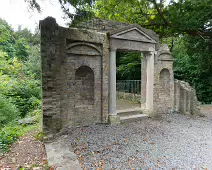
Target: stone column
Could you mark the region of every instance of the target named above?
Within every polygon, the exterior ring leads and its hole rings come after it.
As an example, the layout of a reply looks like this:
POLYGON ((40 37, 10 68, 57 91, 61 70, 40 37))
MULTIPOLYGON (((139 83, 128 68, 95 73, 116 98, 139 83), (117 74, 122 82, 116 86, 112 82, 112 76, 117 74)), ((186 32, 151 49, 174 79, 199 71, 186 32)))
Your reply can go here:
POLYGON ((179 81, 176 81, 175 84, 175 94, 174 99, 175 97, 175 102, 174 111, 178 113, 180 112, 180 85, 179 81))
POLYGON ((187 92, 187 109, 186 110, 188 114, 191 114, 191 92, 189 89, 187 92))
POLYGON ((118 124, 120 123, 120 119, 118 115, 117 117, 116 108, 116 50, 112 49, 111 48, 109 59, 109 123, 112 124, 118 124))
POLYGON ((146 91, 146 109, 150 111, 150 112, 153 111, 153 96, 154 80, 154 52, 150 52, 146 54, 147 62, 147 74, 146 91))
POLYGON ((142 108, 145 107, 146 99, 146 90, 147 76, 147 72, 146 68, 147 70, 147 65, 146 56, 142 54, 141 69, 141 106, 142 108))

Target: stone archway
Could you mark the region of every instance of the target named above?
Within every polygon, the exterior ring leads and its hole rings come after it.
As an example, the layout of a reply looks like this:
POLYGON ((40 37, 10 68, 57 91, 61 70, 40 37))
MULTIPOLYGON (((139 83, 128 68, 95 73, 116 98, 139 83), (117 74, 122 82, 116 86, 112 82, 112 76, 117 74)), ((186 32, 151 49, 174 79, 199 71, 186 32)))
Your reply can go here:
POLYGON ((110 46, 109 69, 109 120, 112 124, 113 123, 119 122, 119 116, 117 116, 116 105, 116 52, 117 50, 124 51, 136 51, 144 54, 144 58, 145 58, 142 64, 143 68, 142 72, 143 72, 141 79, 146 80, 142 85, 142 90, 145 90, 145 99, 144 103, 145 110, 148 110, 148 114, 150 114, 153 109, 153 99, 154 77, 154 67, 155 53, 157 46, 157 42, 158 38, 152 31, 148 32, 144 29, 136 25, 132 25, 128 27, 127 27, 114 31, 110 32, 110 46))
POLYGON ((132 25, 111 21, 101 21, 102 24, 93 22, 88 22, 85 28, 66 28, 59 26, 54 18, 48 17, 40 22, 41 38, 42 80, 43 126, 45 133, 55 134, 67 125, 86 125, 96 123, 121 123, 116 111, 116 51, 135 51, 143 54, 142 65, 142 84, 141 86, 143 99, 141 105, 146 113, 150 116, 160 113, 164 107, 168 113, 173 110, 179 112, 199 114, 198 103, 195 92, 188 84, 180 81, 174 81, 173 68, 173 59, 167 45, 159 47, 159 38, 153 31, 145 29, 137 25, 132 25), (162 96, 166 89, 161 90, 161 86, 170 85, 170 95, 162 96), (81 92, 79 87, 83 87, 81 92))

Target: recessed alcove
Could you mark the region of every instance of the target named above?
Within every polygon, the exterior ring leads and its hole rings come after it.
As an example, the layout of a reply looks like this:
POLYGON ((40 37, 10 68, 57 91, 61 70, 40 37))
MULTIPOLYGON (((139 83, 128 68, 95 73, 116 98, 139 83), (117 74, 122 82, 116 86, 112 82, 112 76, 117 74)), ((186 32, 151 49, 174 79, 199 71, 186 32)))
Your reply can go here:
POLYGON ((86 66, 82 66, 78 68, 75 73, 75 86, 79 88, 76 88, 75 97, 75 101, 76 101, 75 105, 77 106, 81 106, 92 105, 94 104, 94 73, 92 69, 90 67, 86 66))

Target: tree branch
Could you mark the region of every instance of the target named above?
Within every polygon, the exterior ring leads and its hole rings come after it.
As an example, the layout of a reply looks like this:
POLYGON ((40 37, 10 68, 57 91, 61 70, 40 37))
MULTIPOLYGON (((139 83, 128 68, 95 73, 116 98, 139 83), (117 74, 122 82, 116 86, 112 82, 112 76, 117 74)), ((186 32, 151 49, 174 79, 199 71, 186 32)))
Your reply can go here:
POLYGON ((157 11, 164 22, 167 26, 171 25, 169 23, 165 18, 162 12, 162 11, 159 7, 156 1, 157 0, 152 0, 153 3, 157 11))

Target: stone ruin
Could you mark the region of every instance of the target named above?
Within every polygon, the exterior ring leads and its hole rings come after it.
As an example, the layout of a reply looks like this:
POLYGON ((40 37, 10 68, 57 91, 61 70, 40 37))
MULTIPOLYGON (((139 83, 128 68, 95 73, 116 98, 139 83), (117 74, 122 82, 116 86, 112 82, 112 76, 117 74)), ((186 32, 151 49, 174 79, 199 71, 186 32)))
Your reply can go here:
POLYGON ((174 81, 173 68, 173 59, 167 45, 160 46, 158 37, 153 31, 142 28, 138 25, 131 25, 117 22, 98 19, 94 19, 88 22, 81 23, 78 27, 66 28, 59 26, 54 18, 48 17, 40 22, 41 38, 42 75, 43 113, 43 129, 45 133, 53 135, 59 132, 66 126, 81 126, 96 123, 109 123, 113 124, 120 123, 120 118, 116 110, 116 51, 136 51, 141 53, 143 57, 141 70, 142 74, 141 79, 141 106, 140 110, 145 114, 151 117, 156 116, 162 113, 170 113, 179 112, 183 114, 200 114, 199 104, 194 89, 189 86, 189 84, 178 80, 174 81))

